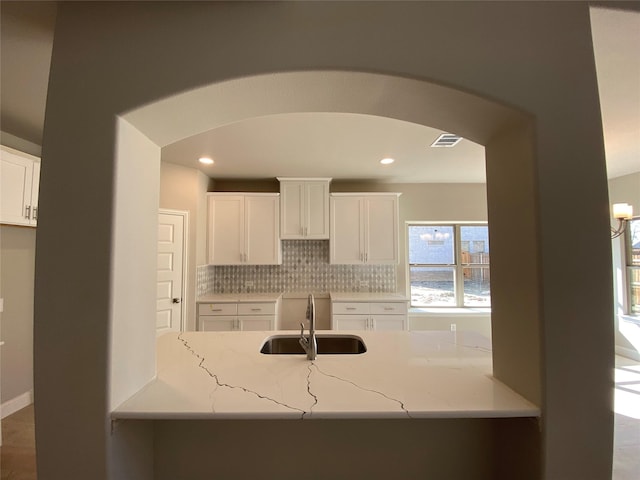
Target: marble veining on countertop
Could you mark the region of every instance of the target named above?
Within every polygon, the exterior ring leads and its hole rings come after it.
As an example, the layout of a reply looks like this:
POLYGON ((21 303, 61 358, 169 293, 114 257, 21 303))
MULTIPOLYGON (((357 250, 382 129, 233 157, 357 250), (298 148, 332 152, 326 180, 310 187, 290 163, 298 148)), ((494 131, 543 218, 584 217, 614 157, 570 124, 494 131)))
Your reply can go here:
POLYGON ((372 302, 376 301, 381 302, 388 301, 386 302, 399 301, 408 301, 409 299, 406 295, 398 293, 382 293, 360 292, 330 292, 330 296, 333 301, 352 302, 372 302))
POLYGON ((159 337, 157 347, 157 377, 111 413, 113 418, 132 419, 226 419, 230 418, 279 419, 366 418, 451 418, 538 417, 540 409, 492 377, 491 353, 488 341, 479 335, 465 332, 341 332, 362 336, 368 351, 358 355, 319 355, 315 361, 308 361, 304 355, 266 355, 258 352, 266 338, 275 334, 294 334, 289 332, 199 332, 171 333, 159 337))
POLYGON ((213 302, 222 303, 233 303, 256 302, 275 302, 279 300, 283 293, 241 293, 219 294, 210 294, 198 297, 197 299, 197 303, 209 303, 213 302))

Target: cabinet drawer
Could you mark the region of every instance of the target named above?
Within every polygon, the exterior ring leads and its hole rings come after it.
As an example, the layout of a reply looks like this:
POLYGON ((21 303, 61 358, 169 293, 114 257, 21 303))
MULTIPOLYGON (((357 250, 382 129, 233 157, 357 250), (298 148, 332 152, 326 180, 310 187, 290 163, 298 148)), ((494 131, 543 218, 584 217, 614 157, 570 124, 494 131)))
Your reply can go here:
POLYGON ((384 303, 370 303, 370 313, 383 315, 387 314, 391 315, 406 314, 407 312, 407 302, 386 302, 384 303))
POLYGON ((239 303, 238 306, 238 315, 275 315, 275 303, 239 303))
POLYGON ((334 330, 367 330, 369 327, 369 315, 333 315, 331 328, 334 330))
POLYGON ((201 316, 199 319, 199 331, 231 331, 238 330, 237 323, 237 318, 234 316, 201 316))
POLYGON ((351 302, 334 302, 332 306, 332 314, 369 314, 369 303, 351 302))
POLYGON ((201 316, 209 316, 216 315, 214 316, 225 315, 237 315, 237 304, 233 303, 200 303, 198 306, 198 314, 201 316))
POLYGON ((271 315, 272 316, 262 315, 254 315, 250 316, 242 316, 238 317, 240 321, 241 325, 241 330, 246 331, 258 331, 273 330, 275 327, 275 317, 271 315))

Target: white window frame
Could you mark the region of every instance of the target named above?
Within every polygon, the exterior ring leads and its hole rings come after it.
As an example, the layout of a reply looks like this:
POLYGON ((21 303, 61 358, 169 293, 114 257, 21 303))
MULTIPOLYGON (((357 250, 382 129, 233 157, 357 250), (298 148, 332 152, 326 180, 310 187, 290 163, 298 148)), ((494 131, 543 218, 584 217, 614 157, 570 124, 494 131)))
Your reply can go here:
MULTIPOLYGON (((637 311, 633 311, 632 292, 633 285, 632 278, 632 271, 636 270, 640 270, 640 265, 632 265, 632 248, 631 227, 629 225, 624 235, 624 264, 626 273, 625 278, 626 301, 625 310, 627 316, 640 317, 640 305, 637 311)), ((629 222, 633 221, 640 222, 640 216, 632 218, 629 222)))
POLYGON ((406 257, 405 261, 406 269, 406 282, 408 294, 410 301, 410 308, 457 309, 474 309, 483 308, 490 309, 491 305, 486 306, 468 305, 464 305, 464 268, 490 268, 490 264, 462 263, 462 250, 461 227, 465 226, 483 226, 488 227, 488 222, 435 222, 413 221, 405 221, 406 249, 406 257), (410 252, 409 228, 413 226, 431 226, 452 227, 454 234, 454 264, 409 264, 410 252), (455 305, 413 305, 411 302, 411 266, 426 267, 446 267, 454 269, 454 287, 455 305))

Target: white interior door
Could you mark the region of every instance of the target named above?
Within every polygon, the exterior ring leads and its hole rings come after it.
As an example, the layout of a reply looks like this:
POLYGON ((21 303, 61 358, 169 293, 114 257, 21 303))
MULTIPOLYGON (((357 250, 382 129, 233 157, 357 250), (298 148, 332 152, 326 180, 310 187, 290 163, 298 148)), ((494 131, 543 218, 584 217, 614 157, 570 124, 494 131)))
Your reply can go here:
POLYGON ((186 258, 185 243, 186 221, 186 212, 180 212, 160 211, 158 219, 158 240, 157 283, 157 308, 156 327, 158 335, 166 332, 183 330, 183 319, 185 315, 185 277, 186 258))

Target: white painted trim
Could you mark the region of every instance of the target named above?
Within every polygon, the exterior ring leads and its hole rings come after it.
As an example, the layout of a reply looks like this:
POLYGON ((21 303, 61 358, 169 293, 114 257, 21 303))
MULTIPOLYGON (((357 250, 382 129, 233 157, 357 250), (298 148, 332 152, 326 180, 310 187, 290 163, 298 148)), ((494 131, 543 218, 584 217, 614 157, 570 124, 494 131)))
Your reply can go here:
POLYGON ((0 418, 4 419, 5 418, 10 415, 33 403, 33 391, 31 390, 5 402, 0 405, 0 418))
POLYGON ((180 331, 183 332, 186 330, 187 314, 187 295, 188 267, 188 254, 189 232, 189 211, 183 210, 163 209, 159 209, 159 214, 183 216, 183 250, 182 287, 181 296, 182 300, 181 305, 181 320, 180 331))

